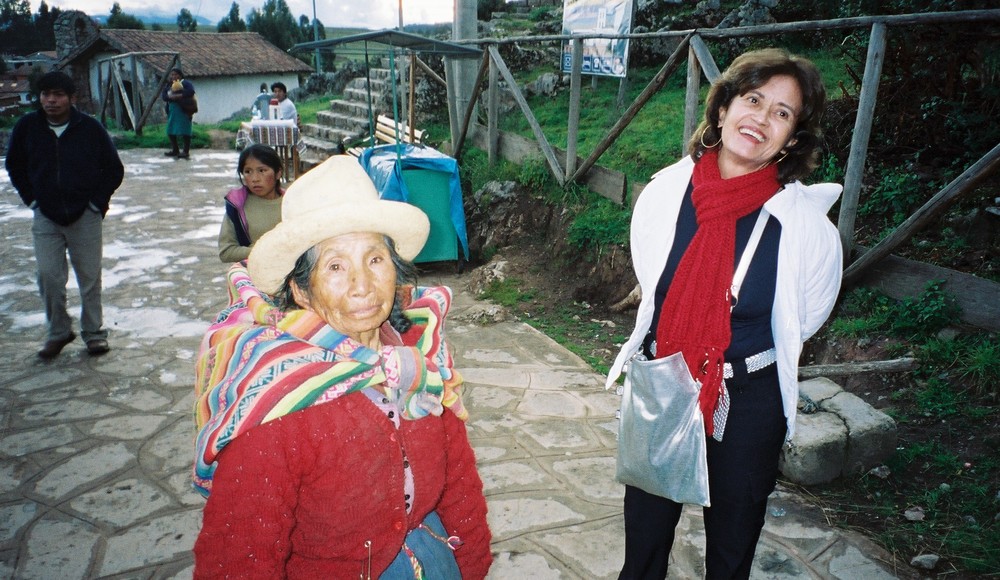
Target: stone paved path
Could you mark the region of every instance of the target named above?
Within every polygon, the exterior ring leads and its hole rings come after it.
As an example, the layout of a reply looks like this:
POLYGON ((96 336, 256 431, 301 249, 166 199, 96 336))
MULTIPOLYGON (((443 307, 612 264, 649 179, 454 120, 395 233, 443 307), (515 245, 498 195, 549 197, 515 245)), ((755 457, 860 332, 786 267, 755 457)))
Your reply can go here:
MULTIPOLYGON (((223 214, 221 196, 236 183, 234 151, 196 151, 189 162, 164 158, 159 150, 122 151, 127 179, 115 197, 105 226, 104 301, 112 351, 104 357, 89 358, 78 339, 48 364, 34 356, 44 338, 44 317, 36 291, 30 226, 31 212, 21 206, 4 172, 0 172, 0 578, 72 579, 76 578, 189 579, 192 572, 191 548, 199 528, 203 501, 188 485, 192 448, 193 363, 200 336, 225 301, 223 267, 217 258, 215 240, 223 214)), ((475 312, 485 307, 463 290, 464 280, 443 267, 425 274, 424 283, 446 283, 456 290, 455 306, 448 335, 468 387, 469 429, 488 497, 495 561, 490 578, 615 579, 623 553, 622 488, 613 480, 617 397, 602 390, 602 379, 575 356, 523 323, 512 321, 482 327, 473 321, 475 312)), ((828 527, 818 512, 784 489, 773 494, 753 578, 892 578, 909 576, 887 565, 888 557, 864 538, 828 527)), ((699 511, 689 510, 682 520, 670 578, 700 578, 703 538, 699 511)), ((79 302, 74 281, 70 291, 71 312, 78 316, 79 302)))

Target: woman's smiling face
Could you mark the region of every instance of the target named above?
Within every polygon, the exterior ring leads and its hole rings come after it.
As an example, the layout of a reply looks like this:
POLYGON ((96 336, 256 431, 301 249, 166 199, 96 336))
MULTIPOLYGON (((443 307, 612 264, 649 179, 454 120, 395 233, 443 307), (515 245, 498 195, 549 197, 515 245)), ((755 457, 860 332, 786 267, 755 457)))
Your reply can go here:
POLYGON ((720 121, 722 141, 719 157, 719 169, 723 178, 732 178, 756 171, 779 156, 784 148, 794 144, 793 135, 802 106, 802 94, 796 78, 785 75, 776 75, 760 86, 734 98, 727 107, 720 109, 720 121))

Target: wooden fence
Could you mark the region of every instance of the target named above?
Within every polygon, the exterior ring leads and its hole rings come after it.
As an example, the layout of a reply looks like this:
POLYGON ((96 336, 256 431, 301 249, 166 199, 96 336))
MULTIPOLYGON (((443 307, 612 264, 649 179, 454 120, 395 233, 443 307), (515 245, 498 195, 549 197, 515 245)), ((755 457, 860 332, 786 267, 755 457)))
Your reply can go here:
MULTIPOLYGON (((845 249, 845 259, 850 262, 855 249, 854 227, 882 67, 890 26, 947 25, 967 26, 973 22, 1000 22, 1000 9, 918 14, 856 17, 821 21, 806 21, 724 29, 702 29, 618 35, 598 34, 556 35, 453 41, 485 47, 484 56, 474 85, 475 89, 462 119, 461 128, 452 149, 456 157, 460 157, 472 123, 472 118, 488 74, 485 136, 476 139, 487 151, 491 162, 501 153, 501 140, 512 140, 498 130, 499 79, 503 79, 533 131, 536 150, 541 153, 558 184, 583 183, 616 203, 625 203, 630 190, 635 197, 645 184, 629 184, 620 172, 600 169, 596 179, 592 175, 598 160, 613 144, 636 116, 687 58, 684 132, 681 144, 687 142, 697 126, 702 73, 711 84, 720 74, 708 46, 709 42, 743 37, 776 35, 793 32, 870 28, 868 51, 859 97, 859 103, 845 175, 844 191, 837 224, 845 249), (576 154, 580 99, 582 40, 591 38, 645 40, 676 38, 680 43, 658 72, 589 155, 581 160, 576 154), (552 42, 571 41, 573 48, 566 152, 557 151, 549 142, 498 49, 499 45, 552 42)), ((995 148, 930 200, 892 234, 856 260, 845 271, 845 282, 857 280, 863 269, 890 253, 923 226, 940 215, 955 201, 1000 165, 1000 147, 995 148)))

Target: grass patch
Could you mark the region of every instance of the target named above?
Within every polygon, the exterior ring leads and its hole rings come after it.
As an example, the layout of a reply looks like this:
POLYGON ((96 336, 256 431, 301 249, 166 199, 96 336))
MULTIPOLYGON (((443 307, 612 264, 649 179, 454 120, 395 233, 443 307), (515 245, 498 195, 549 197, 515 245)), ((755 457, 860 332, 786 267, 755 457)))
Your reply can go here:
POLYGON ((836 524, 862 530, 905 561, 920 553, 936 553, 944 559, 937 571, 947 573, 995 574, 1000 568, 1000 498, 998 494, 1000 437, 997 433, 997 403, 1000 378, 1000 340, 994 332, 939 332, 958 320, 958 312, 941 282, 933 281, 918 296, 898 301, 870 289, 856 289, 845 296, 836 319, 831 321, 828 332, 838 341, 861 338, 871 341, 887 336, 908 346, 919 361, 919 369, 888 392, 891 416, 897 421, 900 443, 896 452, 886 463, 890 474, 884 478, 869 474, 809 490, 821 501, 836 524))

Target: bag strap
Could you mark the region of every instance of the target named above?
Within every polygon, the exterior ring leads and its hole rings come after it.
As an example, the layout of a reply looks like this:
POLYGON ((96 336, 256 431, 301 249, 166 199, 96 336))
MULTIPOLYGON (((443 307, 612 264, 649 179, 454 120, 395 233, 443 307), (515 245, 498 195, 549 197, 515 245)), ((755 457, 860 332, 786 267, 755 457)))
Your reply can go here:
MULTIPOLYGON (((751 260, 762 237, 762 235, 770 215, 762 205, 753 230, 734 273, 733 283, 730 289, 731 299, 731 311, 736 306, 741 286, 749 267, 751 260)), ((634 359, 639 358, 644 361, 645 359, 641 345, 636 352, 626 361, 626 365, 634 359)))
POLYGON ((735 307, 738 302, 738 297, 742 283, 746 275, 753 256, 760 241, 767 222, 770 215, 763 206, 761 208, 753 230, 745 248, 741 255, 739 263, 734 274, 733 282, 730 290, 732 303, 731 310, 735 307))

